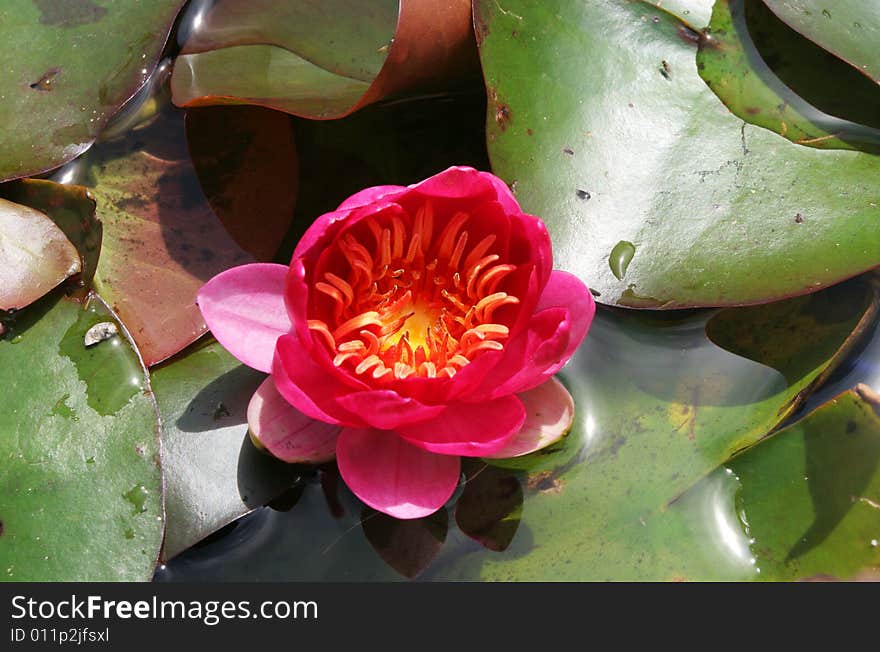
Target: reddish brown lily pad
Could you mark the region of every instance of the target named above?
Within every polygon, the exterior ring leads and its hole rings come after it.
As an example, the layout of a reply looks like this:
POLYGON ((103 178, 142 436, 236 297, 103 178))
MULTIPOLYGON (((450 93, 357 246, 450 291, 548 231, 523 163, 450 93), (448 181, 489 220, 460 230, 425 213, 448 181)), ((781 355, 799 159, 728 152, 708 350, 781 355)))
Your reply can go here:
POLYGON ((64 233, 46 214, 29 207, 0 198, 0 310, 19 309, 30 304, 69 277, 82 271, 82 263, 77 250, 64 233))
POLYGON ((120 142, 107 144, 90 154, 96 185, 92 191, 98 202, 98 214, 104 225, 104 246, 95 280, 95 284, 129 329, 147 365, 152 365, 177 353, 204 333, 206 326, 195 302, 196 293, 203 283, 222 270, 252 261, 251 257, 236 244, 213 213, 201 190, 198 178, 185 149, 182 116, 179 112, 166 112, 147 128, 120 142))
POLYGON ((256 104, 311 118, 338 118, 386 97, 448 85, 449 80, 475 77, 478 69, 468 0, 409 0, 366 3, 349 0, 332 0, 322 3, 278 3, 271 0, 221 0, 199 17, 198 27, 187 41, 175 66, 172 82, 174 102, 182 107, 215 104, 256 104))

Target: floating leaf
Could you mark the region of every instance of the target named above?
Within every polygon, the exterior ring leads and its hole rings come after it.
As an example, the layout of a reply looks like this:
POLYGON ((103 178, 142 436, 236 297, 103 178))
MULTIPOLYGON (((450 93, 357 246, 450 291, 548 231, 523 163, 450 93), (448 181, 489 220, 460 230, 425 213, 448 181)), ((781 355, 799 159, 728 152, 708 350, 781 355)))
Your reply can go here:
POLYGON ((32 303, 69 277, 82 271, 82 262, 77 250, 57 225, 45 214, 35 209, 0 198, 0 310, 6 311, 19 309, 32 303))
POLYGON ((747 122, 770 129, 798 144, 828 149, 859 149, 875 153, 880 152, 880 130, 864 126, 824 113, 804 100, 780 80, 761 57, 749 33, 746 17, 747 3, 743 0, 726 0, 716 3, 709 27, 709 33, 701 36, 697 60, 700 75, 732 112, 747 122))
POLYGON ((271 0, 221 0, 209 8, 199 7, 191 20, 198 25, 189 36, 177 60, 172 79, 174 102, 181 106, 240 103, 257 104, 312 118, 338 118, 385 97, 437 86, 439 82, 475 71, 469 1, 439 2, 385 0, 367 3, 348 0, 332 0, 319 3, 278 3, 271 0))
POLYGON ((129 328, 148 367, 170 357, 201 336, 207 329, 195 303, 196 293, 202 284, 221 271, 253 260, 232 239, 212 211, 201 190, 199 181, 186 151, 182 113, 170 108, 149 125, 118 141, 104 143, 89 152, 84 161, 79 161, 81 181, 92 185, 91 191, 98 203, 97 213, 104 226, 104 244, 94 284, 129 328))
POLYGON ((825 49, 834 53, 880 84, 880 54, 876 46, 880 32, 880 8, 876 0, 837 0, 833 2, 813 0, 764 0, 768 7, 793 28, 825 49))
POLYGON ((117 111, 144 83, 156 64, 182 0, 157 0, 150 2, 128 0, 100 3, 90 0, 4 0, 0 12, 0 35, 7 52, 20 54, 8 57, 0 72, 0 121, 4 126, 3 138, 0 142, 0 180, 31 175, 51 169, 72 159, 87 149, 117 111))
POLYGON ((153 371, 152 380, 163 421, 163 467, 165 482, 167 523, 163 554, 164 559, 171 558, 233 520, 266 503, 296 482, 302 472, 300 467, 284 464, 256 450, 249 440, 246 413, 249 401, 265 375, 243 366, 215 342, 198 345, 185 355, 164 364, 153 371))
POLYGON ((0 481, 0 577, 5 580, 30 581, 83 581, 148 580, 152 575, 162 538, 163 524, 162 478, 159 466, 158 417, 145 369, 123 335, 116 335, 88 348, 83 343, 84 334, 96 324, 116 320, 96 297, 91 298, 87 309, 54 293, 16 316, 5 339, 0 341, 0 384, 3 388, 4 407, 0 412, 0 459, 4 460, 0 481))
POLYGON ((698 34, 672 15, 648 3, 607 0, 586 3, 569 0, 551 5, 515 0, 502 3, 480 0, 474 6, 489 97, 487 137, 493 169, 510 183, 525 210, 544 217, 554 239, 557 264, 577 274, 600 293, 599 302, 645 308, 736 305, 763 302, 817 290, 880 264, 880 159, 868 153, 805 148, 736 118, 700 79, 695 62, 698 34), (608 258, 621 241, 633 244, 634 252, 621 280, 616 277, 608 258))
POLYGON ((62 185, 48 181, 31 179, 7 183, 0 186, 0 197, 32 208, 48 215, 76 248, 82 261, 82 270, 80 279, 85 287, 89 286, 96 270, 102 242, 102 226, 95 216, 95 202, 86 188, 79 186, 62 185))

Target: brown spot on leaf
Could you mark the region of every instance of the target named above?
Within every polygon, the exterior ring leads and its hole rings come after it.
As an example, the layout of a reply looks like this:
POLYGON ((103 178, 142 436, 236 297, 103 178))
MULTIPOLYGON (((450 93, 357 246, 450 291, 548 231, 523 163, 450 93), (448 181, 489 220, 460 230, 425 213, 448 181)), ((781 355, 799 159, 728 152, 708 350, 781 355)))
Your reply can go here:
POLYGON ((545 471, 530 477, 527 484, 528 488, 543 493, 560 494, 564 486, 564 481, 554 476, 552 471, 545 471))
POLYGON ((680 23, 677 28, 677 34, 679 38, 687 43, 698 45, 701 40, 700 34, 692 29, 680 23))
POLYGON ((2 520, 0 520, 0 536, 2 536, 4 532, 4 525, 2 520))
POLYGON ((60 67, 55 67, 48 70, 36 81, 30 84, 29 87, 33 90, 41 92, 47 92, 52 91, 55 78, 62 70, 60 67))
POLYGON ((501 103, 496 107, 495 118, 497 124, 502 131, 506 130, 511 118, 510 108, 505 104, 501 103))
POLYGON ((761 109, 758 107, 746 107, 745 110, 747 114, 752 115, 756 115, 760 113, 761 109))
POLYGON ((34 4, 38 7, 41 14, 40 23, 46 25, 65 27, 75 27, 97 22, 107 13, 107 9, 99 5, 92 0, 34 0, 34 4))
POLYGON ((531 128, 527 128, 527 130, 526 131, 528 136, 532 136, 533 135, 533 131, 531 128))

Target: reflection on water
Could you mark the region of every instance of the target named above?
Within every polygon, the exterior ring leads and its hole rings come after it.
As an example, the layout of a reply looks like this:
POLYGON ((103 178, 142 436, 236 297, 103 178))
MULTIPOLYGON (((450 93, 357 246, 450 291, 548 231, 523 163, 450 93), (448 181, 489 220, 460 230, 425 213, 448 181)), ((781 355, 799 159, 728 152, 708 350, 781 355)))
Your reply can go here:
POLYGON ((740 580, 755 576, 761 572, 754 553, 755 539, 750 536, 749 527, 745 514, 738 504, 738 495, 742 487, 740 479, 730 468, 721 468, 700 482, 672 507, 670 518, 679 518, 684 522, 688 538, 698 544, 695 548, 713 570, 714 579, 740 580))

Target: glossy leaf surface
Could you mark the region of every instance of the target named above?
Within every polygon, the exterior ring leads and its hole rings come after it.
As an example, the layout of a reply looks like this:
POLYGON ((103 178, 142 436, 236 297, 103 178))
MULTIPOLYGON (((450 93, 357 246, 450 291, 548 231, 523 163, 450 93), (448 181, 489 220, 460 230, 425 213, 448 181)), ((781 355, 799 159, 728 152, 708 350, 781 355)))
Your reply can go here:
POLYGON ((79 304, 58 297, 57 292, 18 314, 0 345, 0 383, 4 389, 0 417, 0 455, 4 466, 0 478, 0 577, 5 580, 30 581, 142 581, 151 577, 163 536, 162 480, 159 465, 158 416, 143 366, 121 332, 86 348, 84 336, 94 325, 116 321, 96 298, 85 311, 79 304))

